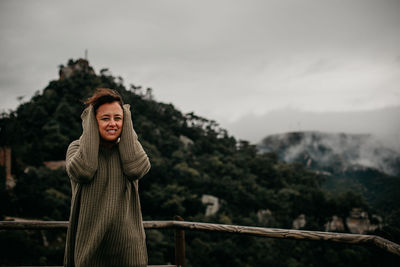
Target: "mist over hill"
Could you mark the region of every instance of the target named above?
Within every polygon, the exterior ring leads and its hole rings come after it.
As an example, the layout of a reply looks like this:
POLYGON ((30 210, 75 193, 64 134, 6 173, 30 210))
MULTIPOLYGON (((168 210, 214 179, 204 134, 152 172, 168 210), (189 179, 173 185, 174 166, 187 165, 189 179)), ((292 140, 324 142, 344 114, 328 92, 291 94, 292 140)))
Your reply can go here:
POLYGON ((272 111, 264 115, 260 115, 250 114, 236 121, 224 124, 223 126, 228 128, 233 135, 239 138, 246 139, 257 144, 267 135, 278 134, 290 132, 296 132, 315 131, 331 133, 362 134, 369 134, 374 136, 376 140, 397 151, 400 151, 400 121, 399 117, 400 111, 400 106, 396 106, 374 110, 353 112, 310 112, 293 109, 284 109, 272 111))
POLYGON ((400 153, 385 144, 374 136, 367 134, 356 134, 313 132, 290 132, 292 133, 270 135, 264 138, 258 147, 262 152, 276 152, 281 160, 288 162, 300 162, 305 166, 312 169, 328 171, 335 173, 343 172, 351 168, 373 168, 390 175, 400 175, 400 153))

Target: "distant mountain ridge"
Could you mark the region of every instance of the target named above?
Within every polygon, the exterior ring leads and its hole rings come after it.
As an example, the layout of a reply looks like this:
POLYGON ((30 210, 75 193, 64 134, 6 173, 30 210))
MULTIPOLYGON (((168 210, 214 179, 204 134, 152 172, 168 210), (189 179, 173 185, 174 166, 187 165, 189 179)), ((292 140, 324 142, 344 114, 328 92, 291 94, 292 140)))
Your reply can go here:
POLYGON ((234 135, 244 139, 249 140, 254 143, 259 143, 265 136, 279 133, 317 131, 329 133, 339 133, 356 134, 367 133, 372 134, 377 137, 381 141, 400 152, 400 124, 398 119, 400 112, 400 106, 392 106, 373 110, 357 111, 327 112, 306 111, 297 109, 286 108, 282 109, 274 110, 262 115, 248 114, 236 121, 224 124, 230 131, 234 135))
POLYGON ((261 152, 276 152, 281 160, 288 162, 298 162, 311 169, 336 173, 344 172, 351 169, 356 169, 371 168, 390 175, 400 175, 400 153, 392 149, 385 146, 373 136, 368 134, 357 134, 331 133, 308 131, 306 132, 293 132, 282 134, 269 135, 262 140, 258 147, 261 152))

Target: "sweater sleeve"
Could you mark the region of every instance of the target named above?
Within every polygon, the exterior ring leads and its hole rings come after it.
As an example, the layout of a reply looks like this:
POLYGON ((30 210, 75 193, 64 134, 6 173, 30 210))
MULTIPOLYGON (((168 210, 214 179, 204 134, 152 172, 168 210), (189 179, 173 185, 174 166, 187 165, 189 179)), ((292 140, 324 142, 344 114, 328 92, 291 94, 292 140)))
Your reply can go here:
POLYGON ((99 134, 97 122, 95 117, 95 113, 92 106, 90 106, 84 110, 81 116, 82 120, 83 133, 79 139, 71 143, 68 148, 66 158, 66 170, 72 181, 79 183, 89 183, 93 178, 97 170, 98 164, 99 138, 99 134))
POLYGON ((126 104, 123 107, 124 116, 124 120, 123 127, 119 144, 119 151, 121 160, 123 167, 123 171, 130 181, 134 180, 139 179, 145 175, 149 171, 150 167, 150 162, 147 155, 140 144, 136 133, 133 128, 130 109, 130 105, 126 104))

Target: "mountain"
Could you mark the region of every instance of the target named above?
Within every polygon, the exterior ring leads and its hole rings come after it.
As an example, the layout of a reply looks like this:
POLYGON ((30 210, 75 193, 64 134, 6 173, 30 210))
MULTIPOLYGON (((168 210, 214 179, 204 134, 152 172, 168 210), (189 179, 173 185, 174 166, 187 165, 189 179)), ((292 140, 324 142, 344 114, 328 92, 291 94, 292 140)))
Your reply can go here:
MULTIPOLYGON (((17 217, 47 220, 68 220, 71 192, 69 179, 62 168, 55 170, 46 167, 48 161, 63 161, 69 143, 79 137, 82 131, 80 115, 84 108, 82 103, 98 87, 114 88, 132 108, 133 125, 152 165, 150 172, 140 181, 140 195, 144 220, 170 220, 176 214, 188 221, 207 222, 281 228, 297 228, 324 231, 326 223, 334 217, 345 218, 357 207, 362 215, 372 209, 358 193, 330 193, 321 188, 322 176, 296 163, 281 162, 276 153, 260 153, 250 142, 236 139, 214 121, 192 113, 183 113, 175 108, 173 104, 155 101, 150 88, 143 90, 141 86, 131 85, 127 88, 122 78, 113 76, 105 68, 98 73, 85 60, 70 60, 66 66, 59 66, 60 79, 54 80, 15 110, 0 116, 0 145, 12 152, 12 166, 11 171, 16 183, 13 189, 6 188, 4 167, 0 168, 0 217, 17 217), (293 223, 299 217, 301 222, 293 223)), ((391 266, 392 256, 382 251, 372 253, 365 247, 285 240, 268 239, 187 231, 187 266, 361 266, 375 266, 377 262, 391 266)), ((22 232, 0 232, 0 265, 58 265, 62 262, 65 234, 41 232, 40 235, 22 232), (21 256, 21 250, 27 251, 21 256)), ((150 265, 173 262, 173 234, 169 231, 147 231, 147 241, 150 265)), ((396 224, 386 232, 392 234, 390 239, 396 241, 398 237, 396 233, 396 224)))
POLYGON ((292 132, 283 134, 269 135, 263 139, 258 148, 261 153, 277 153, 279 159, 286 162, 298 163, 320 175, 322 179, 322 187, 326 190, 337 193, 350 192, 361 193, 375 211, 381 212, 394 224, 400 223, 400 199, 399 195, 400 189, 400 153, 384 145, 371 135, 363 134, 356 134, 312 132, 292 132))

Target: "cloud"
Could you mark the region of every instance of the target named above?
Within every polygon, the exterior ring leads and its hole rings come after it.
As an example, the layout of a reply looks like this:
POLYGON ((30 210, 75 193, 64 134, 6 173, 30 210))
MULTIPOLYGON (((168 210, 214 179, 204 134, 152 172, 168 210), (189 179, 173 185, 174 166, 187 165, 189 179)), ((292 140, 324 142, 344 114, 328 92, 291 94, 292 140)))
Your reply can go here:
POLYGON ((68 59, 82 57, 85 49, 89 49, 89 60, 96 70, 107 67, 116 75, 123 77, 127 84, 132 83, 153 88, 157 100, 171 102, 185 112, 194 111, 200 115, 218 120, 223 123, 236 121, 247 114, 264 114, 272 110, 283 109, 288 107, 312 111, 335 111, 372 109, 399 104, 399 65, 395 58, 399 58, 400 22, 399 1, 311 1, 206 1, 196 2, 180 0, 166 1, 84 1, 55 2, 51 1, 1 1, 0 12, 0 53, 2 57, 0 64, 0 90, 3 96, 0 100, 0 109, 15 108, 18 103, 13 99, 21 95, 31 96, 37 90, 43 89, 49 80, 57 78, 57 65, 66 63, 68 59))

